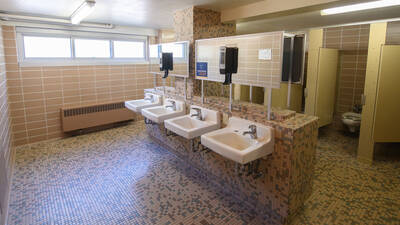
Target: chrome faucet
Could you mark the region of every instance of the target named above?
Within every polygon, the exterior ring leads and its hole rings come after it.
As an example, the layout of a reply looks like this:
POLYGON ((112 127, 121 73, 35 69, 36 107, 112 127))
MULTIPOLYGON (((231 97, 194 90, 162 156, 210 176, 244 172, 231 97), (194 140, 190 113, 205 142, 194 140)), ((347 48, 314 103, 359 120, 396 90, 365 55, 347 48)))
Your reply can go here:
POLYGON ((198 108, 192 107, 194 108, 190 108, 195 111, 197 112, 195 114, 191 114, 191 117, 195 117, 199 120, 204 120, 204 118, 202 116, 201 110, 202 109, 198 108))
POLYGON ((249 134, 252 140, 253 139, 257 139, 257 129, 256 125, 249 125, 249 127, 247 127, 251 130, 243 132, 243 135, 249 134))
POLYGON ((171 103, 171 105, 168 105, 164 107, 166 108, 172 108, 173 111, 176 111, 176 102, 173 100, 169 100, 167 101, 171 103))
POLYGON ((149 100, 152 104, 154 101, 154 96, 152 95, 146 95, 148 96, 143 99, 145 100, 149 100))

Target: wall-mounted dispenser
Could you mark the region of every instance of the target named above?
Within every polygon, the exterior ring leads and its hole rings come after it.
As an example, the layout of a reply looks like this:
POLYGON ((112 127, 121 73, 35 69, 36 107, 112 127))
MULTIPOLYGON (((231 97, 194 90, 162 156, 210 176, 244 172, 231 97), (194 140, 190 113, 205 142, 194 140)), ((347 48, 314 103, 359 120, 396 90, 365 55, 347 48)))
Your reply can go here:
POLYGON ((173 53, 162 53, 162 55, 160 59, 160 71, 164 71, 165 72, 163 77, 161 78, 167 78, 168 76, 169 70, 173 70, 173 53))
POLYGON ((219 65, 220 70, 220 74, 224 74, 225 76, 225 80, 223 84, 227 85, 231 84, 232 80, 232 75, 233 73, 237 73, 238 63, 238 48, 234 47, 228 47, 222 46, 224 47, 220 47, 220 67, 219 65))

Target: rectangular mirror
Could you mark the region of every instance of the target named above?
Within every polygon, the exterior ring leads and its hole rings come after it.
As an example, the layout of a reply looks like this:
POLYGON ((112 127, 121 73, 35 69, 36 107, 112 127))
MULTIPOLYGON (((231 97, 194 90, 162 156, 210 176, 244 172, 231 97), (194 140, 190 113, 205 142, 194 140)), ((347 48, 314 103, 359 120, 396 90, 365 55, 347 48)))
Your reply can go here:
POLYGON ((238 67, 237 72, 232 75, 232 84, 248 85, 260 87, 279 88, 281 80, 282 69, 283 37, 284 33, 280 31, 278 32, 273 32, 245 35, 232 36, 217 38, 196 40, 196 79, 220 82, 224 82, 225 76, 220 74, 220 51, 221 47, 229 47, 238 48, 238 67))
POLYGON ((173 53, 173 70, 169 71, 169 76, 174 77, 189 77, 189 41, 183 41, 181 42, 175 42, 149 45, 149 50, 150 72, 152 74, 157 75, 158 78, 164 75, 164 71, 160 71, 160 58, 163 53, 173 53))

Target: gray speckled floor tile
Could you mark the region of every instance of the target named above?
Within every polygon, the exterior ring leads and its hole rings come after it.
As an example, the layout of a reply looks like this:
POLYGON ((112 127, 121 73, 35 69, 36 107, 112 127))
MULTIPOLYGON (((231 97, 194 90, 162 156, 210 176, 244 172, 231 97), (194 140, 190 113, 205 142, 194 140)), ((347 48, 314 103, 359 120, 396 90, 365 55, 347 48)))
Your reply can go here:
MULTIPOLYGON (((241 203, 199 178, 196 173, 187 169, 188 165, 163 148, 152 142, 147 136, 142 122, 136 122, 127 126, 76 137, 21 147, 16 151, 16 160, 13 176, 8 224, 144 224, 190 224, 201 225, 216 224, 245 224, 256 225, 269 223, 263 221, 241 203)), ((291 224, 400 224, 400 165, 398 161, 392 162, 378 161, 372 166, 361 164, 355 158, 357 140, 335 132, 322 133, 319 139, 317 153, 317 162, 314 177, 313 193, 297 216, 293 220, 291 224)))
POLYGON ((10 205, 9 224, 248 224, 257 216, 251 211, 240 207, 240 203, 198 179, 194 174, 186 171, 183 162, 165 149, 148 140, 142 121, 127 126, 81 136, 24 147, 17 149, 10 205))

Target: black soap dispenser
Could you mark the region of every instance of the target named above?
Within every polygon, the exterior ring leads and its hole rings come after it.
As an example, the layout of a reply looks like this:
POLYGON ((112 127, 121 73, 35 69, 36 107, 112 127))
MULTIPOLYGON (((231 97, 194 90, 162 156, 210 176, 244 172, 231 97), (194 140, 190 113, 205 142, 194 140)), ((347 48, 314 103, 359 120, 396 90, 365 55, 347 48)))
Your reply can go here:
POLYGON ((160 59, 160 71, 164 71, 164 76, 161 78, 167 78, 168 76, 169 70, 173 70, 173 53, 162 53, 162 55, 160 59))
POLYGON ((238 48, 234 47, 227 47, 224 46, 220 47, 220 67, 219 65, 220 70, 220 74, 226 75, 225 76, 225 80, 223 84, 224 85, 228 85, 232 83, 232 75, 233 73, 237 73, 238 63, 238 48))

